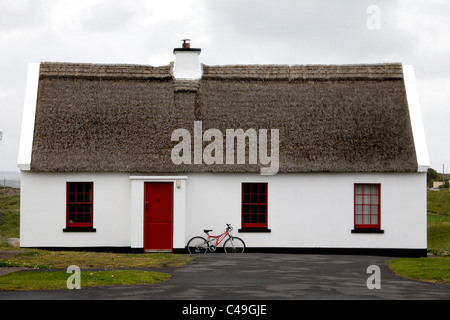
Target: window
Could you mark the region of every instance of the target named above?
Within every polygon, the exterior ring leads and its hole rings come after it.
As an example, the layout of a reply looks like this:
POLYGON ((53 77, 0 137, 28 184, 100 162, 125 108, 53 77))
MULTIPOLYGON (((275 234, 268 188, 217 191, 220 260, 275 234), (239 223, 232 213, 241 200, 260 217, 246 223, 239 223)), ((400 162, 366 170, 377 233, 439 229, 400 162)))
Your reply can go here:
POLYGON ((67 182, 67 195, 66 218, 66 226, 69 228, 93 228, 93 182, 67 182))
POLYGON ((254 230, 259 229, 267 230, 268 223, 267 222, 267 205, 268 183, 242 183, 242 227, 241 231, 250 231, 245 229, 249 228, 254 230))
POLYGON ((380 229, 380 184, 354 184, 354 229, 361 229, 365 230, 370 229, 380 229))

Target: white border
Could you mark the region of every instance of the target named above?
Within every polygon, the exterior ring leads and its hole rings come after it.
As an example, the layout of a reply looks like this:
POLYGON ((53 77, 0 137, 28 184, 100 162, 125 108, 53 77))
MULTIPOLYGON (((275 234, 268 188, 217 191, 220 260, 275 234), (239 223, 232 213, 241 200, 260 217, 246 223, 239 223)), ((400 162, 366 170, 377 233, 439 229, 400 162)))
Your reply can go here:
POLYGON ((425 135, 417 88, 413 65, 403 65, 403 69, 404 79, 407 97, 414 140, 417 160, 418 164, 418 172, 426 172, 430 166, 428 150, 425 135))
POLYGON ((31 162, 33 139, 36 109, 38 92, 40 63, 29 63, 28 68, 24 106, 23 112, 20 142, 18 160, 18 166, 21 171, 30 171, 31 162))

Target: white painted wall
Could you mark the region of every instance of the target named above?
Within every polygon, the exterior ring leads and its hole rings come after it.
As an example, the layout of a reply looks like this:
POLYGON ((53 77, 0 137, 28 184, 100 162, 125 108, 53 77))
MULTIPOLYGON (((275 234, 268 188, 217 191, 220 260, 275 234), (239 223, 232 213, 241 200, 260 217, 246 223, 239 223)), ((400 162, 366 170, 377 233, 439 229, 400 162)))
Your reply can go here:
POLYGON ((20 231, 21 247, 100 247, 104 246, 119 247, 130 245, 130 197, 131 193, 129 175, 125 174, 95 174, 73 173, 69 174, 57 173, 45 173, 21 172, 21 208, 20 231), (62 232, 66 225, 66 184, 68 182, 94 182, 94 227, 97 232, 62 232))
POLYGON ((203 229, 214 229, 213 234, 224 232, 226 222, 234 226, 233 234, 244 239, 248 247, 353 248, 382 248, 423 249, 427 248, 426 215, 426 173, 382 174, 308 174, 263 176, 256 174, 193 174, 188 177, 137 177, 126 174, 75 174, 22 172, 21 186, 21 245, 25 247, 122 247, 143 248, 143 211, 144 183, 154 181, 174 181, 174 248, 183 248, 191 237, 204 234, 203 229), (94 181, 94 223, 95 233, 64 233, 66 212, 66 181, 94 181), (384 234, 352 234, 353 224, 353 201, 354 183, 381 183, 381 224, 384 234), (268 225, 271 233, 238 233, 241 222, 241 182, 268 182, 268 225), (176 180, 180 180, 180 189, 176 185, 176 180))
POLYGON ((340 248, 426 248, 426 173, 397 174, 303 174, 295 175, 279 174, 269 177, 254 175, 210 175, 204 174, 190 175, 187 187, 186 238, 203 234, 203 229, 213 229, 212 234, 224 232, 226 222, 234 226, 233 234, 242 238, 249 247, 293 247, 312 248, 317 247, 340 248), (352 234, 353 225, 354 183, 381 183, 381 227, 385 234, 352 234), (238 233, 241 221, 241 182, 268 182, 268 227, 271 233, 238 233))
POLYGON ((174 182, 174 247, 185 247, 185 181, 187 177, 163 177, 131 176, 128 174, 114 173, 40 173, 23 171, 21 175, 21 213, 20 230, 21 246, 26 247, 120 247, 143 248, 143 227, 144 182, 174 182), (78 182, 94 182, 94 227, 97 232, 62 232, 66 225, 66 182, 78 182), (179 188, 176 186, 179 179, 179 188))

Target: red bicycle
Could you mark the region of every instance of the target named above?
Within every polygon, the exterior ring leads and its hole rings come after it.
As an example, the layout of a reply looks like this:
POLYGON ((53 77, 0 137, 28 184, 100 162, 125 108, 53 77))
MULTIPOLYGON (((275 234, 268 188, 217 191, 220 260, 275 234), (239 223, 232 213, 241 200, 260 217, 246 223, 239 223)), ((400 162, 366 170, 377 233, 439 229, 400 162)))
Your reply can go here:
POLYGON ((224 243, 223 248, 226 253, 243 253, 246 246, 244 242, 241 238, 232 236, 231 234, 232 228, 231 224, 226 224, 227 226, 226 231, 220 235, 214 236, 210 235, 209 232, 214 231, 205 229, 204 231, 208 237, 206 240, 204 237, 198 236, 194 237, 190 239, 187 245, 187 248, 190 254, 196 254, 209 252, 215 252, 219 244, 228 236, 228 239, 224 243))

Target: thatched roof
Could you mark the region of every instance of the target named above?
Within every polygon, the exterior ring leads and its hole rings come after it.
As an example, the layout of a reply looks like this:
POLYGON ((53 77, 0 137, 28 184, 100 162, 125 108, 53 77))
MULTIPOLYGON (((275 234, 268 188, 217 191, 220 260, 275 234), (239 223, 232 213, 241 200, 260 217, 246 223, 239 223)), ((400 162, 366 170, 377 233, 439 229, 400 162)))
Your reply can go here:
POLYGON ((171 159, 171 150, 177 143, 170 140, 174 129, 185 128, 193 134, 194 121, 203 121, 203 130, 216 128, 225 134, 226 129, 279 129, 279 172, 417 172, 417 163, 401 65, 395 64, 330 66, 322 65, 299 66, 275 65, 203 66, 203 78, 198 81, 181 81, 172 79, 171 66, 156 67, 132 65, 109 65, 54 63, 42 63, 41 67, 31 166, 33 171, 163 173, 216 172, 259 172, 261 165, 213 165, 175 165, 171 159))

